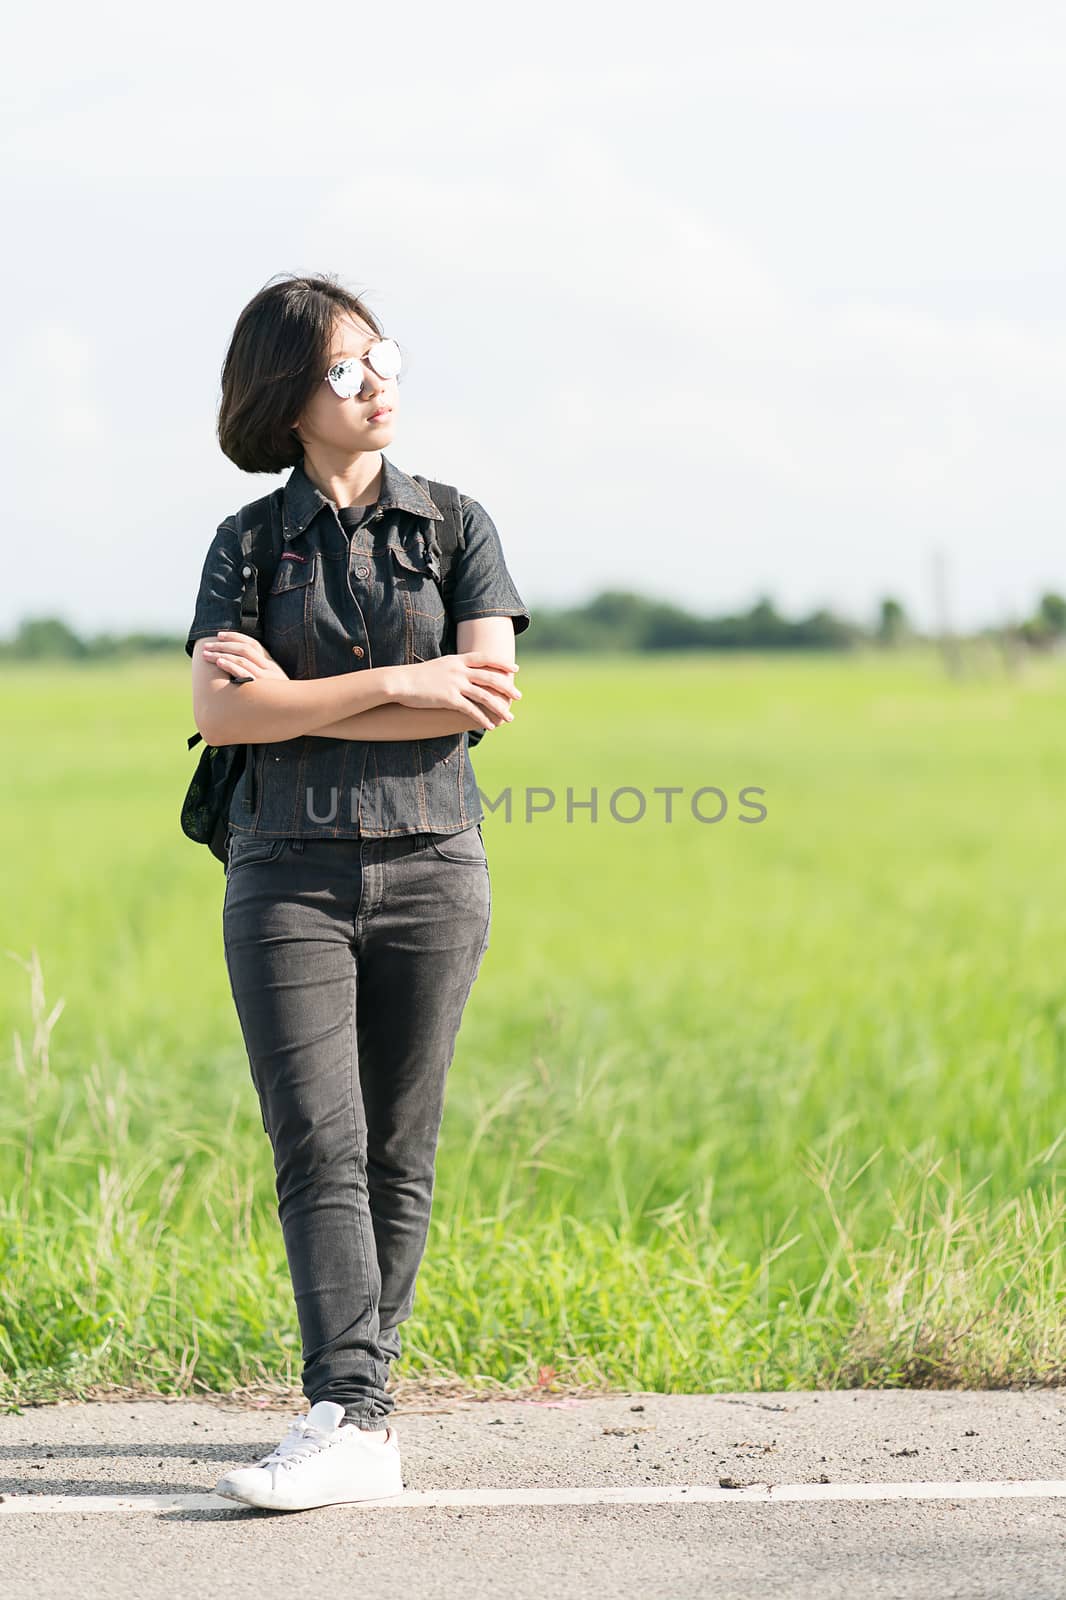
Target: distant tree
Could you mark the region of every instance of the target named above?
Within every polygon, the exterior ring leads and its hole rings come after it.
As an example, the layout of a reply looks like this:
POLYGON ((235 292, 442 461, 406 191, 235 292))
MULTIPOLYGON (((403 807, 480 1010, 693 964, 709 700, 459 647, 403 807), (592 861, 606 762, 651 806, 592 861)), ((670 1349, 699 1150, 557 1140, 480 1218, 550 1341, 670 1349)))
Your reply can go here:
POLYGON ((760 596, 747 616, 748 625, 754 630, 768 636, 781 631, 787 626, 786 620, 779 615, 770 596, 760 596))
POLYGON ((791 626, 777 611, 771 598, 767 596, 760 596, 747 614, 737 617, 739 639, 743 647, 751 649, 766 648, 777 648, 788 644, 791 626))
POLYGON ((1055 593, 1047 592, 1041 598, 1034 616, 1020 623, 1016 630, 1017 636, 1032 650, 1049 651, 1066 648, 1066 599, 1055 593))
POLYGON ((1049 591, 1041 597, 1038 608, 1038 616, 1050 632, 1061 635, 1066 635, 1066 597, 1049 591))
POLYGON ((910 631, 904 608, 900 601, 893 597, 886 597, 881 600, 878 624, 876 628, 876 638, 881 645, 888 647, 897 647, 902 643, 910 631))
POLYGON ((600 592, 583 605, 577 608, 578 612, 591 621, 610 625, 617 628, 630 628, 635 619, 641 616, 650 603, 644 598, 628 591, 606 590, 600 592))
POLYGON ((146 632, 126 635, 122 642, 123 648, 129 652, 156 654, 165 653, 173 649, 175 640, 170 635, 146 632))
POLYGON ((668 603, 661 603, 650 610, 644 621, 641 637, 642 647, 649 650, 706 649, 711 642, 711 626, 707 620, 668 603))
POLYGON ((18 625, 13 642, 13 654, 16 658, 27 659, 59 658, 66 659, 83 659, 88 652, 84 642, 66 622, 57 617, 27 618, 18 625))
POLYGON ((812 613, 809 617, 791 626, 792 643, 809 648, 830 649, 850 649, 862 643, 865 636, 862 629, 853 623, 839 618, 826 609, 822 608, 812 613))

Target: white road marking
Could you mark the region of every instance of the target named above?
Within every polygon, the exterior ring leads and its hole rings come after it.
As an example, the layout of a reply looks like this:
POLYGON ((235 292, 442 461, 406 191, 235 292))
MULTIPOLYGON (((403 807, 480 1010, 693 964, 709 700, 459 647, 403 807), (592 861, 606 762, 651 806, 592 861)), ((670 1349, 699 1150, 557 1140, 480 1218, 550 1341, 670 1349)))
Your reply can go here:
MULTIPOLYGON (((963 1500, 1066 1497, 1066 1480, 992 1480, 986 1481, 754 1484, 732 1489, 709 1485, 616 1486, 558 1488, 464 1489, 448 1491, 406 1491, 392 1497, 349 1503, 367 1509, 492 1506, 695 1503, 753 1503, 766 1505, 796 1501, 963 1500)), ((146 1511, 253 1509, 213 1493, 110 1495, 71 1495, 5 1494, 0 1497, 0 1514, 99 1514, 146 1511)))

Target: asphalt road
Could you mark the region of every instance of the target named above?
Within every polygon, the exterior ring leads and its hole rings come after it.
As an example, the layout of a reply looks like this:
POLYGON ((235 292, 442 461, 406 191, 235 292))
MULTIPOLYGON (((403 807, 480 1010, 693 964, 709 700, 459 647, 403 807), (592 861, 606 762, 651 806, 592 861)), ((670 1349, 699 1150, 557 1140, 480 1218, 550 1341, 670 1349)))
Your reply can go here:
POLYGON ((881 1391, 673 1396, 637 1394, 556 1401, 446 1401, 425 1410, 396 1410, 407 1494, 394 1502, 281 1514, 240 1507, 210 1493, 225 1467, 267 1453, 284 1433, 293 1410, 247 1411, 211 1403, 132 1401, 34 1408, 0 1419, 0 1589, 3 1600, 91 1600, 321 1594, 325 1585, 347 1596, 576 1596, 735 1600, 780 1595, 799 1600, 959 1597, 1066 1600, 1066 1389, 987 1393, 881 1391))

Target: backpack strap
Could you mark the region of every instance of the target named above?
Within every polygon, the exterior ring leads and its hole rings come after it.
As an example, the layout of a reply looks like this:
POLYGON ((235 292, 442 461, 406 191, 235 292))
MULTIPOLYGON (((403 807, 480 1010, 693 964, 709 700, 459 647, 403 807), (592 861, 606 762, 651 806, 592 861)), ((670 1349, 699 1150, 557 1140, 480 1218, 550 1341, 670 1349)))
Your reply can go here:
POLYGON ((242 574, 244 585, 242 597, 240 630, 262 642, 262 618, 265 613, 265 598, 273 579, 281 549, 282 532, 279 499, 280 491, 275 491, 241 508, 236 514, 235 525, 240 539, 243 561, 242 574))
POLYGON ((429 495, 443 515, 443 522, 433 527, 441 555, 441 589, 446 609, 451 615, 451 602, 454 585, 453 569, 458 550, 465 547, 461 497, 457 487, 426 478, 418 473, 411 475, 429 495))
MULTIPOLYGON (((282 547, 283 530, 280 501, 283 492, 279 489, 241 508, 236 515, 235 524, 240 540, 243 560, 242 575, 244 582, 241 604, 240 631, 261 642, 265 609, 265 599, 272 582, 282 547)), ((256 788, 255 746, 246 746, 246 765, 249 775, 248 796, 244 810, 254 813, 257 801, 256 788)))
MULTIPOLYGON (((282 546, 283 531, 280 504, 280 491, 276 491, 241 508, 235 515, 234 522, 241 546, 243 587, 241 600, 239 630, 262 642, 262 619, 265 614, 265 598, 273 579, 282 546)), ((203 737, 198 731, 187 739, 187 748, 192 749, 203 737)))

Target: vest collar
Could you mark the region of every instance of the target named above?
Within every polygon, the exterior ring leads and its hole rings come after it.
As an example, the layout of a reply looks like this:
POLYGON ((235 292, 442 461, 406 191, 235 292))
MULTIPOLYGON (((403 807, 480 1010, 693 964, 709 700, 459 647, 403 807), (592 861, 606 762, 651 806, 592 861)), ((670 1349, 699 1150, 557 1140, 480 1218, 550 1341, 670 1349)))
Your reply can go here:
MULTIPOLYGON (((314 485, 305 472, 301 461, 294 466, 284 486, 283 501, 286 540, 300 536, 324 506, 336 510, 335 504, 314 485)), ((382 484, 377 504, 384 510, 398 509, 407 511, 418 517, 434 521, 443 520, 443 515, 429 496, 414 479, 397 467, 382 453, 382 484)))

